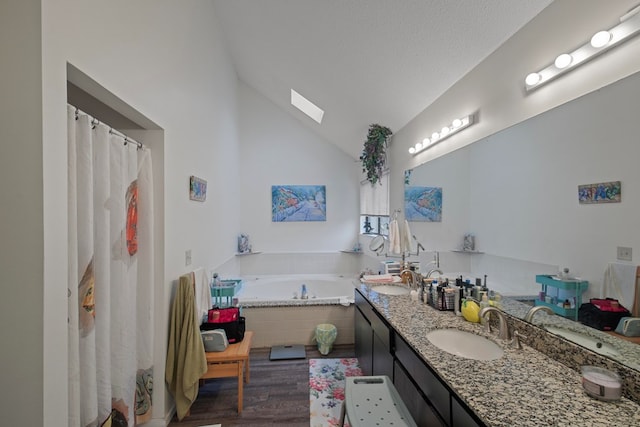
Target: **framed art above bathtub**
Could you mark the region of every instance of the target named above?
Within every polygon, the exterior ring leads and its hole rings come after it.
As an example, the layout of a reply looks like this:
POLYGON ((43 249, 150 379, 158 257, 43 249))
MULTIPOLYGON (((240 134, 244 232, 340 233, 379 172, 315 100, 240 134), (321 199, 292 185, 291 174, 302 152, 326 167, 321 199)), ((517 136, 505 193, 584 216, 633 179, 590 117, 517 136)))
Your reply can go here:
POLYGON ((273 185, 271 189, 272 203, 272 222, 315 221, 326 221, 326 185, 273 185))

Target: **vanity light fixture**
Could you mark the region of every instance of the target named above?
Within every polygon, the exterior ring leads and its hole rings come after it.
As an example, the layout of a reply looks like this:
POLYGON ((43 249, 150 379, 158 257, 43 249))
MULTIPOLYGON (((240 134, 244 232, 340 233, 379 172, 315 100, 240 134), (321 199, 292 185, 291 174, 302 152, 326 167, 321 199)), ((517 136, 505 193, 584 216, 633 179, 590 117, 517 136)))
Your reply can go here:
POLYGON ((414 155, 426 149, 431 147, 454 134, 468 127, 474 123, 474 115, 472 114, 453 120, 452 124, 444 127, 438 132, 434 132, 430 138, 426 138, 409 148, 409 153, 414 155))
POLYGON ((620 23, 608 30, 599 31, 586 43, 571 52, 558 55, 554 62, 546 67, 536 72, 531 73, 525 77, 525 90, 531 91, 568 72, 587 62, 597 56, 635 36, 640 32, 640 5, 636 7, 624 15, 620 19, 620 23))

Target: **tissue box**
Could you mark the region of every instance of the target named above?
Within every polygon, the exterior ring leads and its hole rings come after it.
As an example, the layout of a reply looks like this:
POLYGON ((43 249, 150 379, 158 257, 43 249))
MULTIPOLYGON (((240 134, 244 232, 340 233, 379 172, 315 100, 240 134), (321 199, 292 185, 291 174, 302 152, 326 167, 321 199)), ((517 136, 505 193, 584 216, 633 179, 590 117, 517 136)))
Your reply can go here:
POLYGON ((615 330, 616 333, 626 336, 631 337, 640 337, 640 318, 628 317, 624 317, 620 319, 620 320, 615 330))

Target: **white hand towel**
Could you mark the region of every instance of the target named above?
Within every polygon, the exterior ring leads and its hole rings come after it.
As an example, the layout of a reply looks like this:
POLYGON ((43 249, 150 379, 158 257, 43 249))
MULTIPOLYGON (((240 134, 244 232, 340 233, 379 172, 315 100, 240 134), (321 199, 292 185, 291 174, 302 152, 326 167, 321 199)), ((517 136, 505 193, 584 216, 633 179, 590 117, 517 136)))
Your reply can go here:
POLYGON ((618 300, 623 306, 629 310, 633 308, 636 295, 636 274, 637 266, 634 265, 611 262, 609 262, 605 271, 601 298, 613 298, 618 300))
POLYGON ((409 224, 409 223, 405 218, 404 223, 404 233, 402 233, 403 237, 403 241, 402 245, 405 251, 409 252, 410 253, 414 252, 413 244, 413 240, 409 224))
POLYGON ((390 274, 383 274, 379 275, 365 275, 362 277, 362 281, 365 282, 386 283, 390 283, 394 282, 394 276, 390 274))
POLYGON ((397 220, 392 220, 389 225, 389 238, 390 254, 401 254, 401 245, 400 240, 399 229, 397 220))
POLYGON ((204 268, 198 268, 194 270, 195 282, 194 284, 195 288, 196 315, 198 324, 202 323, 203 316, 207 315, 208 311, 211 307, 211 296, 210 281, 207 273, 204 268))

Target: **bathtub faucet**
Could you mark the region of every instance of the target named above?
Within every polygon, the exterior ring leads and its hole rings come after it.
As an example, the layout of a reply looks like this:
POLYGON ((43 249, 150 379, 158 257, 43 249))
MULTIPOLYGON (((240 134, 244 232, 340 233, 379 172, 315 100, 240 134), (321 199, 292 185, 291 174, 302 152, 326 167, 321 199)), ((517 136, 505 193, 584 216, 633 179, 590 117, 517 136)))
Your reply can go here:
POLYGON ((308 299, 308 294, 306 286, 306 284, 302 284, 301 289, 301 299, 308 299))

